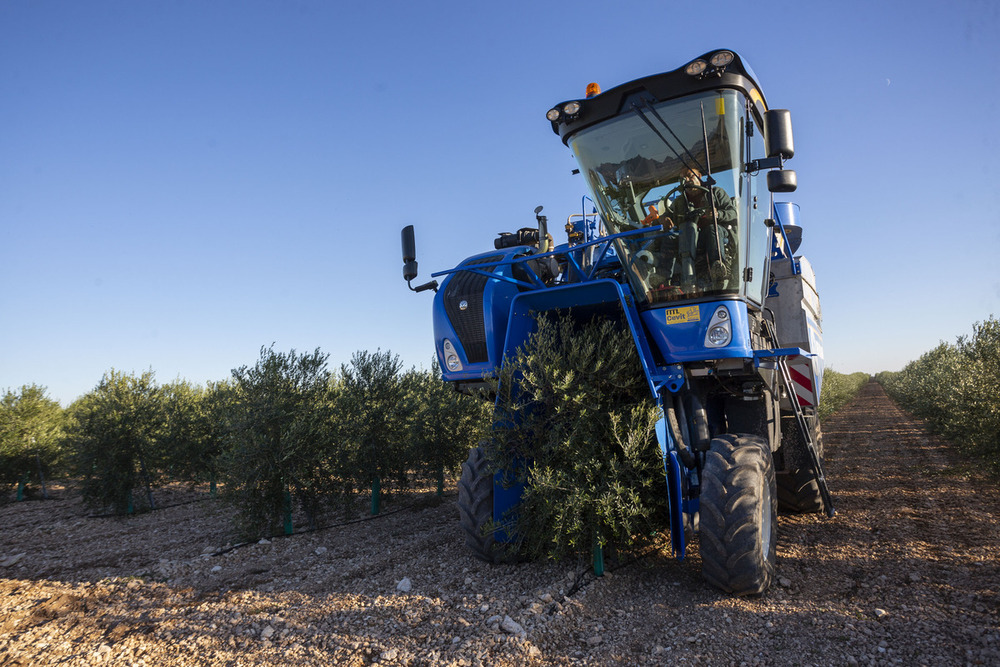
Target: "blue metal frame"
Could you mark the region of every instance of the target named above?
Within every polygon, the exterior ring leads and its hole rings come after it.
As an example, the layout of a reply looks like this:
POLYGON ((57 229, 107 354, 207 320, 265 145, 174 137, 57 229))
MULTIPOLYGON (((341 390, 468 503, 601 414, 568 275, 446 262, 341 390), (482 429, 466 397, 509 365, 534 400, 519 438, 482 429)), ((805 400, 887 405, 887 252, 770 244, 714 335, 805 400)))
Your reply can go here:
MULTIPOLYGON (((432 274, 436 277, 468 271, 518 287, 507 308, 506 328, 500 345, 497 331, 490 331, 490 338, 496 342, 489 361, 466 370, 465 376, 474 379, 476 374, 491 373, 508 358, 513 358, 517 350, 536 328, 534 313, 549 310, 583 308, 622 316, 634 341, 650 392, 663 412, 663 398, 681 391, 685 383, 684 362, 729 358, 753 359, 756 366, 772 357, 804 354, 801 349, 751 350, 747 305, 740 298, 695 302, 682 302, 674 306, 654 307, 639 311, 630 287, 614 280, 597 277, 598 268, 616 239, 661 231, 653 227, 628 231, 572 246, 562 246, 550 252, 513 256, 518 253, 533 251, 530 247, 507 248, 504 259, 493 262, 461 266, 432 274), (704 342, 710 317, 721 305, 728 310, 733 336, 731 343, 719 348, 706 347, 704 342), (572 282, 549 286, 542 281, 529 262, 550 257, 563 259, 572 282), (670 312, 694 308, 698 313, 688 312, 689 321, 667 322, 670 312), (589 268, 583 268, 583 254, 596 245, 597 251, 589 268), (514 264, 522 264, 529 280, 520 280, 512 276, 514 264), (652 344, 657 346, 666 364, 656 365, 652 344)), ((697 499, 686 498, 687 473, 681 463, 677 444, 664 424, 657 429, 668 493, 672 550, 680 560, 685 554, 684 515, 693 516, 698 510, 697 499)), ((508 525, 523 490, 520 485, 510 485, 501 471, 494 478, 494 520, 498 526, 508 525)), ((501 543, 515 537, 502 528, 495 537, 501 543)), ((450 326, 445 315, 435 312, 436 326, 450 326)), ((493 304, 484 302, 483 307, 492 310, 493 304)))
POLYGON ((553 289, 543 283, 527 262, 552 257, 563 257, 573 272, 573 277, 582 282, 594 280, 603 258, 612 250, 611 245, 616 239, 639 235, 665 231, 661 225, 632 230, 598 238, 594 240, 572 246, 559 246, 553 250, 545 253, 536 253, 531 246, 519 246, 512 249, 535 253, 515 258, 511 256, 495 262, 477 264, 473 267, 460 265, 452 269, 432 273, 432 278, 451 274, 461 271, 468 271, 512 283, 526 289, 553 289), (512 265, 523 262, 532 282, 521 281, 511 276, 498 274, 493 271, 496 267, 512 265), (583 251, 592 246, 603 246, 589 271, 585 271, 582 266, 583 251))
MULTIPOLYGON (((606 254, 613 251, 613 242, 617 239, 663 231, 663 227, 655 226, 623 232, 573 246, 561 246, 552 251, 515 257, 516 252, 529 252, 534 249, 526 246, 507 249, 508 256, 494 262, 466 265, 434 273, 432 277, 446 276, 466 271, 511 284, 522 290, 513 297, 501 356, 483 364, 472 365, 458 373, 450 373, 443 367, 444 379, 450 381, 482 377, 483 372, 490 372, 502 363, 503 356, 513 353, 531 332, 530 328, 510 328, 517 316, 524 317, 530 309, 536 311, 615 303, 619 305, 635 342, 651 393, 655 398, 663 388, 675 393, 683 384, 683 371, 673 367, 682 362, 729 358, 751 358, 753 353, 750 345, 747 306, 738 296, 718 301, 685 302, 638 310, 635 297, 630 288, 616 281, 595 277, 606 254), (723 303, 730 314, 733 339, 728 345, 717 348, 706 347, 704 343, 709 317, 723 303), (532 268, 529 262, 554 257, 564 261, 571 282, 550 286, 545 284, 532 268), (668 324, 666 317, 673 310, 698 308, 698 317, 689 322, 668 324), (650 345, 652 340, 666 363, 666 369, 657 368, 650 345), (598 247, 590 267, 585 269, 582 262, 585 254, 590 247, 598 247), (522 265, 529 281, 516 279, 512 274, 514 265, 522 265)), ((435 326, 439 331, 452 329, 439 308, 435 313, 435 326)), ((484 308, 492 309, 492 304, 484 304, 484 308)), ((498 332, 490 331, 492 340, 498 332)))

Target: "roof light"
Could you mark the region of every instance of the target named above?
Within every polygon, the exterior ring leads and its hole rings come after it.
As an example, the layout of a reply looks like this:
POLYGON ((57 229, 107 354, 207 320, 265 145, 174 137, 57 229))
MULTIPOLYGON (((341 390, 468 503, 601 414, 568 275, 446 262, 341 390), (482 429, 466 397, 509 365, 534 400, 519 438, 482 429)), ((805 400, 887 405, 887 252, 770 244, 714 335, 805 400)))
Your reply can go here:
POLYGON ((702 74, 708 67, 708 63, 701 59, 698 59, 688 64, 685 68, 685 73, 692 76, 696 76, 702 74))
POLYGON ((731 51, 725 50, 723 51, 719 51, 711 55, 709 62, 712 66, 718 68, 725 67, 728 65, 734 60, 735 56, 731 51))
POLYGON ((553 108, 546 113, 546 117, 549 121, 554 122, 558 120, 560 116, 560 112, 558 108, 553 108))
POLYGON ((592 82, 587 85, 586 90, 586 97, 589 98, 601 94, 601 88, 596 82, 592 82))
POLYGON ((580 112, 581 106, 578 101, 573 101, 565 104, 562 109, 562 112, 568 116, 574 116, 580 112))

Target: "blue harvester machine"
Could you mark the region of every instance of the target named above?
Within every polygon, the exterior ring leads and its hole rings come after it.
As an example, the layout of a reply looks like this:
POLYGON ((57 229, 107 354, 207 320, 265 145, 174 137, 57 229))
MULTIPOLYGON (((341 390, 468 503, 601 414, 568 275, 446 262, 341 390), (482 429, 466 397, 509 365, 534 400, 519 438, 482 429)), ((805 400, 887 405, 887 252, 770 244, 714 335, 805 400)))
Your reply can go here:
MULTIPOLYGON (((650 391, 663 413, 657 428, 669 496, 671 542, 676 556, 683 558, 689 531, 698 531, 704 578, 717 587, 739 595, 763 593, 775 576, 776 510, 834 513, 823 470, 820 426, 816 413, 823 377, 821 313, 811 264, 795 253, 802 238, 795 204, 774 201, 774 194, 795 191, 796 174, 783 165, 794 153, 789 111, 770 108, 751 68, 733 51, 717 49, 673 71, 638 79, 603 92, 592 83, 586 97, 557 104, 545 114, 553 130, 573 152, 590 191, 581 212, 567 218, 567 243, 553 247, 541 206, 535 210, 537 226, 499 235, 491 252, 470 257, 453 269, 433 275, 445 277, 410 289, 435 289, 433 312, 436 347, 444 379, 463 391, 481 387, 534 331, 536 313, 551 311, 617 319, 630 329, 650 391)), ((471 451, 459 484, 459 507, 469 546, 480 559, 495 560, 504 532, 483 531, 517 505, 520 489, 505 488, 478 448, 471 451)), ((417 275, 413 227, 402 230, 404 277, 409 284, 417 275)))

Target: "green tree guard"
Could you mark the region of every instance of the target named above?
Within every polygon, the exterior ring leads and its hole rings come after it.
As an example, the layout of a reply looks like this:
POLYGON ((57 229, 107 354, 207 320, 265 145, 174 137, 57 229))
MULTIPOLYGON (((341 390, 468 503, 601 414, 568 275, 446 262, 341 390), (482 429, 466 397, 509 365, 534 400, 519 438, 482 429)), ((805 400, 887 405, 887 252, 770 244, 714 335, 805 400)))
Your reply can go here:
POLYGON ((380 512, 380 478, 377 474, 373 479, 372 484, 371 507, 371 515, 378 515, 380 512))
POLYGON ((214 471, 210 476, 210 497, 215 498, 217 495, 217 482, 214 471))
POLYGON ((437 497, 443 497, 444 475, 444 464, 442 463, 438 469, 437 488, 437 497))
POLYGON ((593 569, 595 576, 599 577, 603 576, 605 568, 604 563, 604 555, 603 548, 598 540, 595 538, 593 550, 593 569))
POLYGON ((16 501, 21 501, 25 500, 25 490, 29 475, 26 473, 22 479, 20 480, 18 485, 16 501))

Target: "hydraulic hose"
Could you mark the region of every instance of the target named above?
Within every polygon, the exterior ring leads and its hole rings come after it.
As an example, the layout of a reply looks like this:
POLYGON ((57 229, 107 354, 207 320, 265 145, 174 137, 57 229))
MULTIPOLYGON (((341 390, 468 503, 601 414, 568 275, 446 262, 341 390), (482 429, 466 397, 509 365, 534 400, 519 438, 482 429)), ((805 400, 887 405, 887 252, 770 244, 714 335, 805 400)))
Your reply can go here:
POLYGON ((711 438, 707 420, 707 414, 702 402, 698 395, 693 393, 688 396, 691 404, 692 418, 692 422, 695 432, 695 436, 694 447, 700 451, 708 451, 710 447, 711 438))
POLYGON ((669 403, 665 403, 666 421, 667 425, 671 432, 671 436, 677 445, 678 453, 680 460, 686 467, 691 468, 695 466, 696 462, 695 456, 688 445, 688 438, 684 436, 687 431, 680 426, 687 423, 683 413, 683 406, 678 399, 678 397, 674 397, 669 403), (679 420, 678 418, 678 408, 681 412, 679 420))

